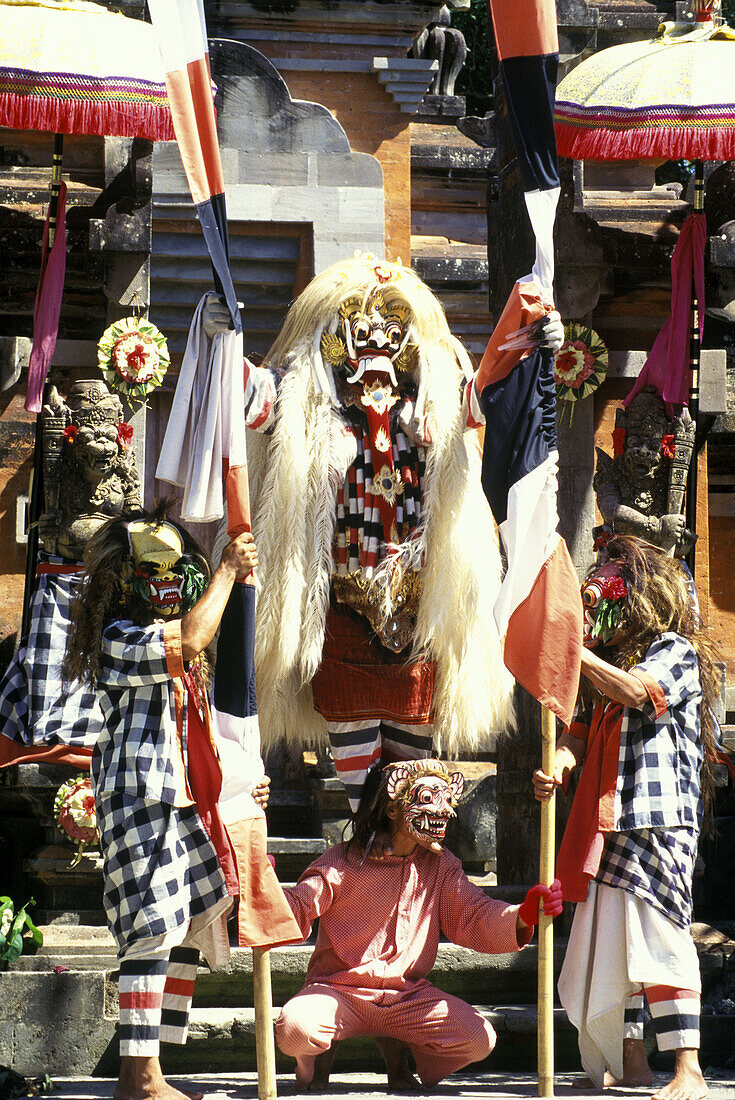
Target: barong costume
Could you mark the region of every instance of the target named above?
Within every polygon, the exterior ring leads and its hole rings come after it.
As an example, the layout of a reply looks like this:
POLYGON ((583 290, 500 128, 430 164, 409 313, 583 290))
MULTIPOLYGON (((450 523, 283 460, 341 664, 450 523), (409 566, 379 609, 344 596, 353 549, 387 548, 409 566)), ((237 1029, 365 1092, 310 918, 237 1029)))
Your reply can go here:
POLYGON ((245 414, 247 426, 256 430, 247 446, 254 503, 253 527, 262 568, 256 616, 256 670, 261 730, 266 747, 283 737, 302 744, 329 741, 337 770, 355 811, 367 771, 376 762, 429 756, 433 739, 448 752, 484 745, 511 717, 511 680, 503 664, 492 611, 502 575, 497 535, 480 483, 480 453, 469 431, 482 422, 482 414, 468 397, 473 370, 466 354, 450 334, 438 302, 413 271, 367 259, 347 261, 318 275, 295 303, 270 358, 260 368, 245 362, 245 414))
POLYGON ((597 704, 589 722, 574 721, 568 733, 587 742, 584 766, 556 866, 566 900, 578 902, 559 984, 560 999, 577 1030, 583 1066, 594 1082, 601 1086, 606 1065, 617 1078, 622 1077, 622 1038, 642 1038, 642 994, 646 997, 656 1028, 660 1050, 699 1047, 700 974, 696 950, 690 934, 692 877, 702 813, 700 778, 703 751, 700 736, 701 688, 696 655, 688 640, 670 631, 653 640, 643 660, 629 671, 644 685, 648 698, 640 710, 611 702, 597 704))
POLYGON ((315 919, 320 918, 316 946, 309 964, 304 989, 285 1004, 275 1028, 280 1050, 299 1059, 316 1057, 340 1039, 357 1036, 383 1036, 402 1040, 411 1048, 422 1083, 432 1084, 463 1066, 488 1056, 496 1038, 490 1025, 472 1006, 435 988, 426 978, 435 963, 440 933, 456 944, 486 953, 510 953, 520 950, 516 932, 518 906, 491 899, 467 879, 457 858, 445 850, 437 853, 418 846, 411 855, 362 859, 362 854, 343 843, 327 851, 304 872, 296 886, 284 891, 305 939, 315 919))

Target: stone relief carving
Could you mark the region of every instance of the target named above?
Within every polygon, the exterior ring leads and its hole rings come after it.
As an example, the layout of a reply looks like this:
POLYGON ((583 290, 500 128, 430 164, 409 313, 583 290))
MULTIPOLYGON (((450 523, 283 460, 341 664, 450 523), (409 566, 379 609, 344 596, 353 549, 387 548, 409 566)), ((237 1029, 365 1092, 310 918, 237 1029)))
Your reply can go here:
POLYGON ((39 522, 39 534, 45 552, 77 561, 82 560, 87 542, 97 529, 112 516, 128 513, 142 507, 140 481, 133 453, 129 446, 133 431, 123 420, 122 403, 101 380, 76 381, 65 400, 52 385, 42 411, 44 439, 44 511, 39 522))
POLYGON ((647 387, 633 399, 627 409, 619 407, 613 436, 614 458, 597 447, 597 464, 594 481, 598 507, 607 526, 617 533, 635 535, 682 556, 689 552, 697 537, 686 528, 682 510, 687 474, 694 444, 695 426, 686 407, 672 418, 667 415, 663 400, 655 391, 647 387))

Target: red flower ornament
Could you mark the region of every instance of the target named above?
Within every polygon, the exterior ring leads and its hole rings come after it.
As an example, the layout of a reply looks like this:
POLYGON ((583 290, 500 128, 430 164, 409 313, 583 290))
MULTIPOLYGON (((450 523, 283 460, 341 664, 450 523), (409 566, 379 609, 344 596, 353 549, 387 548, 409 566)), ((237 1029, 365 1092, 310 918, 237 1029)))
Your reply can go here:
POLYGON ((132 425, 123 421, 118 424, 117 431, 117 436, 118 444, 125 449, 128 448, 133 438, 134 430, 132 425))
POLYGON ((661 440, 661 444, 663 456, 668 459, 673 459, 675 455, 675 436, 672 434, 665 434, 661 440))
POLYGON ((78 433, 78 429, 76 425, 70 424, 64 429, 63 434, 64 438, 70 443, 74 443, 78 433))
POLYGON ((628 594, 627 586, 622 577, 618 576, 607 577, 602 583, 601 587, 603 598, 611 600, 620 600, 626 598, 628 594))

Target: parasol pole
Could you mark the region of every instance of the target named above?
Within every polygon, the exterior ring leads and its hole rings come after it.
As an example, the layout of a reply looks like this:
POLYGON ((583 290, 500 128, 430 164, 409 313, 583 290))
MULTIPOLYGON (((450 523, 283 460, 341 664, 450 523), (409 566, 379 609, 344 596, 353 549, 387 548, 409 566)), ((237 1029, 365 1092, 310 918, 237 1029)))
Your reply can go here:
POLYGON ((258 1100, 273 1100, 277 1097, 273 1021, 273 1010, 270 959, 270 953, 267 948, 253 947, 253 979, 257 1076, 258 1080, 258 1100))
MULTIPOLYGON (((26 562, 21 630, 21 638, 27 636, 30 628, 31 601, 35 582, 39 541, 38 524, 42 510, 43 490, 43 421, 41 413, 36 415, 33 467, 29 491, 26 562)), ((53 246, 57 224, 57 217, 62 171, 63 143, 63 134, 57 133, 54 137, 54 145, 52 159, 52 174, 50 188, 48 248, 49 254, 53 246)))
MULTIPOLYGON (((541 906, 538 936, 538 1018, 537 1041, 538 1065, 538 1096, 543 1097, 554 1097, 554 977, 553 918, 545 916, 541 906)), ((540 865, 539 882, 550 886, 554 879, 555 845, 555 793, 551 793, 551 798, 541 804, 540 865)), ((556 723, 554 713, 542 705, 542 769, 546 775, 553 775, 555 764, 556 723)))
MULTIPOLYGON (((692 278, 692 293, 689 364, 690 370, 689 399, 688 405, 695 431, 691 462, 687 483, 686 504, 686 526, 694 533, 696 532, 697 506, 697 471, 698 461, 697 428, 699 416, 699 381, 701 352, 700 329, 700 308, 694 272, 692 278)), ((704 178, 703 161, 698 158, 695 162, 694 195, 694 213, 704 213, 704 178)), ((695 550, 694 545, 687 557, 687 563, 693 577, 695 569, 695 550)))

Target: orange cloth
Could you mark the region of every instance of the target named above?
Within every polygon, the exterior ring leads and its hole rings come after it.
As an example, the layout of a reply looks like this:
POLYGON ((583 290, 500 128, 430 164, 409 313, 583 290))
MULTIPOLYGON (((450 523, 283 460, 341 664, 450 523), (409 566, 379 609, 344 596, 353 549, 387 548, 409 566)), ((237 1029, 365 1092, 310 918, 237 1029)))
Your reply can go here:
POLYGON ((479 396, 485 387, 507 377, 520 360, 532 350, 532 346, 503 350, 499 350, 511 334, 545 317, 553 308, 544 301, 538 287, 533 282, 515 283, 504 308, 494 328, 474 380, 475 389, 479 396))
MULTIPOLYGON (((587 748, 582 772, 557 859, 556 875, 561 880, 564 900, 577 902, 586 900, 589 881, 597 874, 604 845, 604 834, 614 829, 614 800, 617 783, 621 723, 624 707, 617 703, 599 704, 594 709, 587 737, 587 748)), ((576 722, 569 730, 572 736, 584 738, 585 729, 576 722)))
POLYGON ((236 857, 240 884, 238 923, 239 932, 238 941, 240 946, 257 947, 270 947, 303 942, 303 935, 294 917, 266 852, 266 825, 264 817, 259 816, 228 825, 228 831, 236 857))

